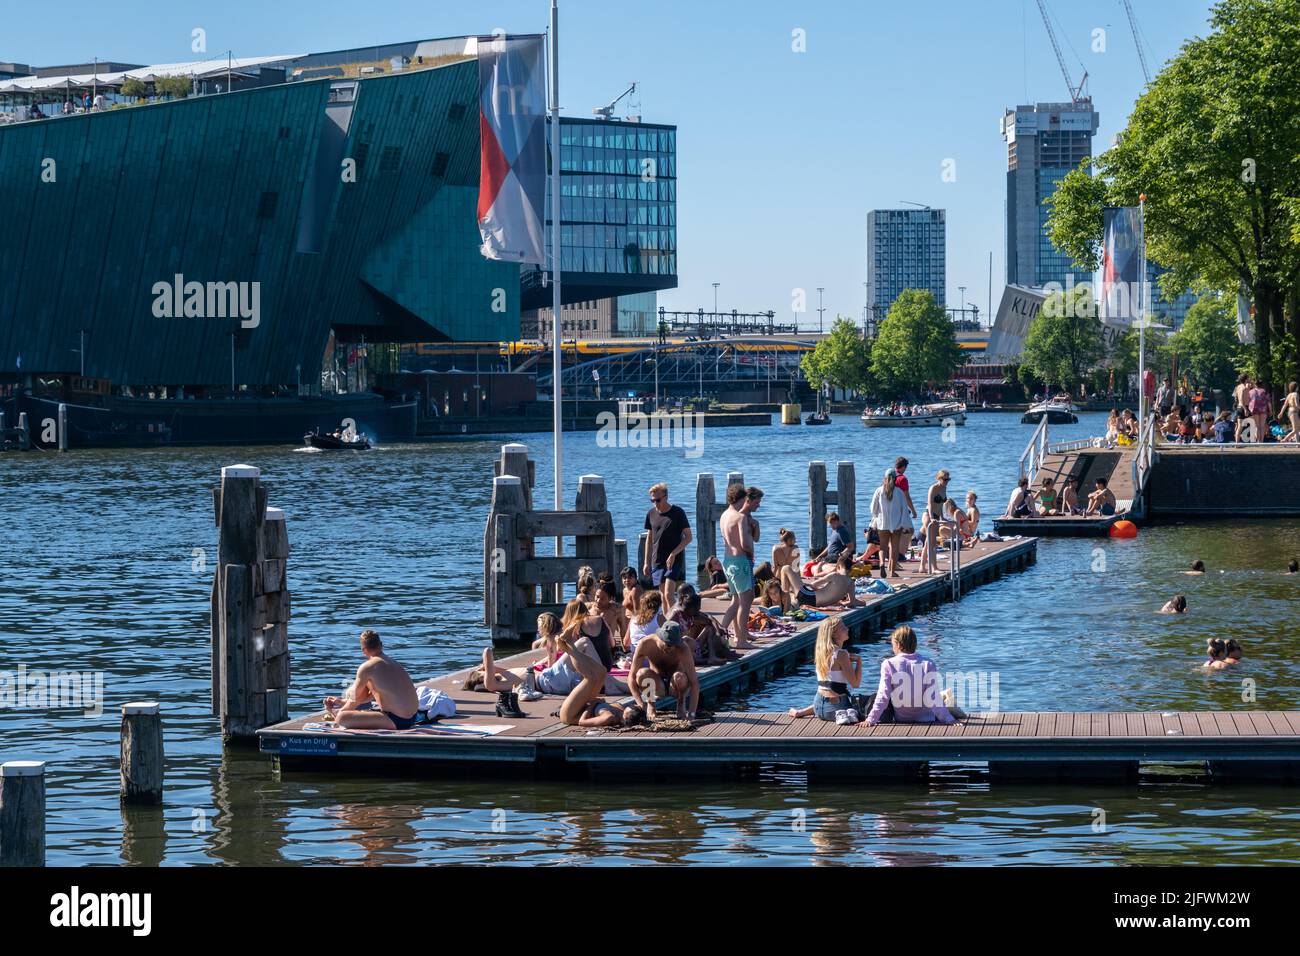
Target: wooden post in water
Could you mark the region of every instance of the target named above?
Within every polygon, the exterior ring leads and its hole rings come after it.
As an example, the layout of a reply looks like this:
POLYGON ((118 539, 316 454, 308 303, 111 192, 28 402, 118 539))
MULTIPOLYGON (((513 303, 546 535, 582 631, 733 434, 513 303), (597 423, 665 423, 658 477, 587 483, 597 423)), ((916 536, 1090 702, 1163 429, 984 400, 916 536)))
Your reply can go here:
MULTIPOLYGON (((697 564, 697 572, 703 572, 707 558, 716 556, 716 526, 715 521, 716 493, 712 473, 697 473, 695 521, 693 531, 693 540, 696 546, 697 564)), ((641 566, 639 562, 638 575, 641 571, 641 566)))
POLYGON ((30 450, 31 444, 28 417, 26 412, 20 412, 18 415, 19 443, 19 449, 25 451, 30 450))
POLYGON ((514 641, 517 637, 515 622, 517 612, 530 604, 523 589, 515 584, 515 565, 521 550, 517 536, 517 528, 527 510, 522 480, 516 475, 501 475, 494 478, 492 498, 487 521, 485 559, 488 604, 486 619, 493 641, 514 641))
POLYGON ((825 461, 811 461, 808 466, 809 504, 809 534, 807 555, 810 559, 824 550, 827 545, 826 518, 828 511, 828 502, 827 471, 825 461))
POLYGON ((66 452, 68 448, 67 423, 68 412, 66 403, 59 403, 57 410, 57 444, 59 452, 66 452))
POLYGON ((855 467, 853 461, 840 461, 837 466, 836 489, 836 510, 840 517, 843 527, 847 528, 851 550, 857 548, 856 483, 855 467))
POLYGON ((0 867, 43 867, 45 863, 45 819, 46 803, 44 762, 17 760, 0 764, 0 867))
POLYGON ((212 618, 214 711, 221 719, 222 732, 225 739, 252 739, 259 728, 287 719, 287 691, 289 678, 288 633, 291 595, 287 588, 286 567, 289 545, 283 511, 266 507, 266 492, 260 485, 260 470, 252 465, 224 466, 220 487, 214 491, 214 504, 219 535, 218 555, 211 598, 212 618))
MULTIPOLYGON (((575 556, 593 567, 597 574, 604 569, 615 575, 618 569, 614 564, 614 542, 612 534, 575 536, 575 556)), ((574 511, 581 512, 607 513, 607 498, 603 476, 597 475, 584 475, 579 478, 574 511)))
POLYGON ((163 737, 159 703, 142 701, 122 704, 120 775, 120 798, 128 803, 161 804, 163 797, 164 763, 163 737))
POLYGON ((615 581, 620 598, 622 597, 622 586, 621 573, 623 568, 628 566, 628 542, 624 539, 615 539, 614 544, 614 568, 612 572, 615 576, 615 581))

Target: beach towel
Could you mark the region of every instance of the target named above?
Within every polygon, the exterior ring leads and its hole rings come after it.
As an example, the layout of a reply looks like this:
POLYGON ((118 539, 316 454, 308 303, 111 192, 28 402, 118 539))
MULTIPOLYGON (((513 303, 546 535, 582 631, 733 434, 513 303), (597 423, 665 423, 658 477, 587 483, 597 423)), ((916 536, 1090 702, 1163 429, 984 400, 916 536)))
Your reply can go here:
POLYGON ((863 581, 857 588, 858 593, 885 594, 894 593, 895 588, 883 579, 877 578, 873 578, 863 581))

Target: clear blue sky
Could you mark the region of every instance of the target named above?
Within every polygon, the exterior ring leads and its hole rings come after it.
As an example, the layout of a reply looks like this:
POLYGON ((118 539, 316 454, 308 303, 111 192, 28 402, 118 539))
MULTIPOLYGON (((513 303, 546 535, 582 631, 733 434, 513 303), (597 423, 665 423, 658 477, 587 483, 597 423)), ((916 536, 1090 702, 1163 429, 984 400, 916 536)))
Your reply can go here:
MULTIPOLYGON (((561 0, 561 104, 569 114, 586 116, 637 80, 643 118, 679 126, 679 288, 660 297, 669 308, 711 307, 715 280, 721 307, 790 315, 792 288, 808 290, 807 323, 816 323, 816 287, 824 286, 828 321, 837 312, 860 317, 864 295, 866 211, 909 200, 948 210, 948 303, 967 285, 967 299, 985 308, 991 250, 995 305, 1003 282, 1005 150, 997 125, 1004 108, 1018 103, 1069 99, 1034 0, 708 0, 663 0, 650 4, 592 0, 561 0), (806 53, 792 52, 792 30, 806 32, 806 53), (946 159, 955 160, 956 182, 941 180, 946 159)), ((190 59, 191 29, 205 28, 210 51, 232 48, 237 55, 304 53, 384 42, 471 33, 541 31, 547 23, 549 0, 376 0, 227 0, 221 3, 64 0, 51 18, 27 8, 3 18, 0 59, 43 64, 102 58, 147 63, 190 59)), ((1103 150, 1122 127, 1143 84, 1141 71, 1121 0, 1048 0, 1074 81, 1085 67, 1101 126, 1094 146, 1103 150), (1105 29, 1105 52, 1093 52, 1093 30, 1105 29)), ((1132 0, 1154 70, 1192 36, 1205 34, 1209 0, 1132 0)))

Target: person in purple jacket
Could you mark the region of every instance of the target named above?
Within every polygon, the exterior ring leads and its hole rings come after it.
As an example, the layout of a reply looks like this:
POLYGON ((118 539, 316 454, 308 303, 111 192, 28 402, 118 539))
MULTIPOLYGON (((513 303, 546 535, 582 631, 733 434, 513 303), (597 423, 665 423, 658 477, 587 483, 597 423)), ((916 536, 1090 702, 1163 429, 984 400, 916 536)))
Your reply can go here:
POLYGON ((891 633, 891 644, 895 655, 882 662, 879 683, 871 710, 864 721, 869 727, 878 724, 892 703, 893 721, 903 723, 923 723, 938 722, 951 725, 955 720, 953 714, 943 705, 938 673, 932 660, 917 654, 917 635, 911 627, 901 625, 891 633))

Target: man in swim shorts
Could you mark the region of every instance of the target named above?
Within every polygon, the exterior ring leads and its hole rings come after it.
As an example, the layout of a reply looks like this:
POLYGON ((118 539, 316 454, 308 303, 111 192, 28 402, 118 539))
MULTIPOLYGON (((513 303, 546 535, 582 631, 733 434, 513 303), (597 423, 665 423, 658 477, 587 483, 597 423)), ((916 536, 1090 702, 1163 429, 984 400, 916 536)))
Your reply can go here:
POLYGON ((700 688, 692 651, 686 643, 681 625, 675 621, 667 621, 653 634, 648 635, 637 644, 629 670, 632 677, 629 685, 636 707, 644 709, 646 720, 653 720, 655 715, 655 700, 670 695, 676 699, 678 719, 693 719, 698 707, 700 688))
POLYGON ((416 689, 406 670, 384 653, 379 634, 367 628, 360 636, 361 648, 366 660, 358 669, 355 680, 346 698, 326 697, 324 707, 331 712, 338 710, 334 721, 338 727, 348 729, 375 729, 404 730, 413 727, 418 710, 418 697, 416 689), (363 710, 364 704, 372 707, 363 710))
POLYGON ((747 629, 748 616, 754 597, 754 580, 753 576, 754 544, 750 515, 761 502, 762 492, 756 488, 746 489, 740 482, 729 486, 727 493, 728 506, 719 520, 724 546, 723 569, 732 598, 721 622, 724 631, 729 630, 734 620, 736 640, 733 646, 738 649, 749 649, 754 647, 747 629))

